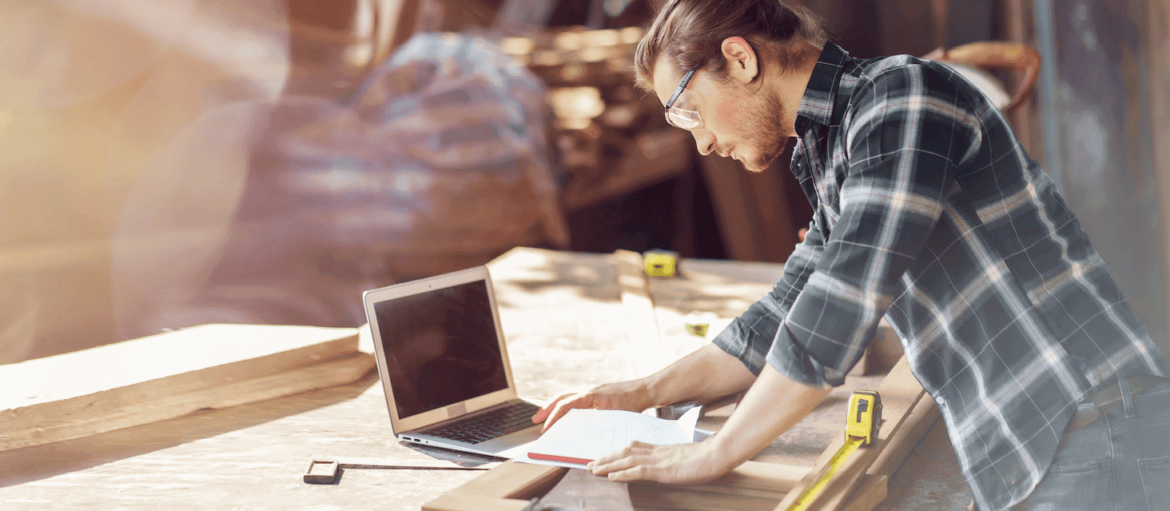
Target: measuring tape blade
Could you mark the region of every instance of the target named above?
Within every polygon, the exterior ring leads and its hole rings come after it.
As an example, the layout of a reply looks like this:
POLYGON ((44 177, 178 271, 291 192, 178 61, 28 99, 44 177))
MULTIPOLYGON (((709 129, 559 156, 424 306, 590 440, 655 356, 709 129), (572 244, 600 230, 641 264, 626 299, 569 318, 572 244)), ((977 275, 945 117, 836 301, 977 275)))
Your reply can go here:
POLYGON ((788 509, 788 511, 803 511, 807 509, 828 483, 829 479, 833 476, 848 457, 863 444, 864 439, 850 437, 834 455, 831 459, 828 467, 825 471, 788 509))
POLYGON ((882 409, 880 395, 874 391, 857 390, 851 395, 845 437, 845 442, 830 460, 828 466, 811 487, 806 489, 794 503, 788 507, 788 511, 805 511, 825 487, 831 478, 849 457, 861 446, 868 445, 877 438, 877 433, 880 426, 882 409))

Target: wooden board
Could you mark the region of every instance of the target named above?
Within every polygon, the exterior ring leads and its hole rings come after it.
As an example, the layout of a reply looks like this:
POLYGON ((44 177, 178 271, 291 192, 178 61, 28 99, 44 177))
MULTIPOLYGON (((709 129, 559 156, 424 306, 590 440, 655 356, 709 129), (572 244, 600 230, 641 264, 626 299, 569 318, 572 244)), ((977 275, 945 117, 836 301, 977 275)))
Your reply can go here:
POLYGON ((847 504, 841 509, 844 511, 870 511, 880 503, 887 497, 888 485, 888 476, 884 475, 875 475, 867 473, 861 480, 857 488, 853 493, 847 504))
MULTIPOLYGON (((762 509, 771 509, 788 488, 796 484, 808 472, 807 468, 748 461, 720 478, 708 483, 684 487, 646 483, 634 483, 630 485, 631 498, 637 509, 711 509, 711 504, 717 502, 719 507, 730 509, 755 509, 757 506, 727 506, 734 503, 767 503, 762 509)), ((522 510, 530 500, 553 486, 568 469, 512 462, 507 462, 424 505, 423 511, 522 510)))
POLYGON ((850 495, 842 509, 846 511, 868 511, 886 498, 888 481, 941 415, 933 400, 925 395, 914 407, 906 418, 903 425, 891 438, 889 442, 866 471, 857 486, 850 495))
POLYGON ((678 485, 666 485, 649 482, 629 483, 630 496, 635 508, 640 511, 665 510, 703 511, 713 509, 725 509, 741 511, 757 510, 764 511, 772 509, 794 485, 798 483, 809 471, 807 467, 749 461, 716 480, 708 483, 682 486, 678 485))
POLYGON ((659 332, 653 304, 650 298, 643 257, 639 253, 623 250, 619 250, 612 254, 618 265, 621 296, 625 325, 637 377, 646 377, 664 368, 678 358, 671 358, 664 352, 659 332))
MULTIPOLYGON (((925 394, 921 386, 910 371, 908 363, 904 357, 890 372, 877 389, 882 398, 883 412, 883 423, 877 439, 869 446, 859 449, 847 459, 811 503, 810 509, 839 509, 871 464, 899 431, 910 412, 925 394)), ((775 509, 783 511, 789 508, 807 488, 811 487, 829 465, 829 461, 845 442, 843 435, 826 449, 811 472, 785 498, 775 509)))
POLYGON ((0 439, 0 451, 81 437, 176 417, 204 408, 222 408, 356 381, 373 368, 372 356, 359 352, 357 329, 243 325, 207 325, 0 367, 0 429, 6 432, 0 439))
POLYGON ((564 468, 520 463, 509 461, 481 475, 450 492, 444 494, 438 498, 427 503, 422 507, 423 511, 433 511, 510 510, 519 511, 525 508, 539 491, 550 489, 568 470, 564 468))
POLYGON ((898 431, 894 433, 889 442, 875 460, 866 473, 872 475, 881 475, 892 476, 927 432, 941 416, 934 400, 925 395, 913 408, 898 431))

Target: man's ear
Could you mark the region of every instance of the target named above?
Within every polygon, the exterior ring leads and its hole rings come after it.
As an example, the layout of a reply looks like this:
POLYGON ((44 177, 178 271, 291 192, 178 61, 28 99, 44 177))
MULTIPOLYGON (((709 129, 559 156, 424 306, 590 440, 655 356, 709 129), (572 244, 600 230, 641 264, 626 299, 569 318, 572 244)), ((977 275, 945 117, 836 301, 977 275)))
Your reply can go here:
POLYGON ((757 76, 759 71, 757 55, 753 48, 743 37, 733 36, 723 40, 721 47, 722 53, 727 62, 727 72, 730 79, 743 84, 751 83, 757 76))

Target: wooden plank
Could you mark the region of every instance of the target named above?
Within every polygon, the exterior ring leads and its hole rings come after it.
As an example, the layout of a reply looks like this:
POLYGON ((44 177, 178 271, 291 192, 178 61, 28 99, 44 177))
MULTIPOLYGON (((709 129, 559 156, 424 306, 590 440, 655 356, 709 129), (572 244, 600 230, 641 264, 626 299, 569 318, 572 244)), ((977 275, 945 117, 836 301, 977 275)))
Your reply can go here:
POLYGON ((703 491, 688 487, 674 487, 661 491, 649 491, 645 485, 631 485, 630 496, 635 508, 639 511, 706 511, 715 509, 741 511, 766 511, 773 508, 783 494, 768 493, 756 495, 719 493, 703 491))
POLYGON ((457 494, 449 493, 443 495, 436 499, 426 503, 422 508, 423 511, 524 511, 529 507, 530 501, 515 499, 493 498, 485 498, 463 493, 457 494))
MULTIPOLYGON (((717 503, 715 507, 727 509, 771 509, 783 496, 787 489, 797 484, 809 469, 804 467, 748 461, 716 480, 699 485, 677 486, 645 482, 631 484, 631 497, 638 509, 653 509, 659 507, 690 509, 711 509, 710 503, 717 503)), ((554 485, 568 469, 512 462, 506 462, 423 506, 427 511, 474 511, 484 509, 522 509, 528 500, 554 485)))
POLYGON ((903 425, 877 457, 864 476, 858 486, 849 497, 846 504, 842 509, 846 511, 869 511, 886 497, 886 487, 888 478, 894 474, 940 416, 940 412, 932 399, 925 397, 918 401, 905 420, 903 425))
POLYGON ((618 274, 625 325, 631 351, 631 357, 637 377, 646 377, 664 368, 674 360, 664 356, 653 304, 650 297, 643 259, 639 253, 618 249, 613 255, 619 267, 618 274))
POLYGON ((550 488, 567 472, 567 468, 519 463, 508 461, 427 503, 421 508, 425 511, 476 511, 483 510, 518 511, 523 509, 529 504, 529 500, 542 491, 550 488))
POLYGON ((806 475, 810 468, 806 467, 748 461, 736 468, 731 472, 711 482, 684 486, 642 482, 630 483, 630 495, 636 509, 643 510, 665 509, 702 511, 712 509, 724 509, 740 511, 755 510, 772 510, 786 493, 806 475))
POLYGON ((907 416, 903 424, 877 456, 846 501, 841 509, 847 511, 868 511, 885 499, 887 492, 887 482, 938 419, 940 414, 933 400, 926 396, 919 400, 907 416))
POLYGON ((781 464, 747 461, 734 469, 729 473, 706 485, 773 491, 787 493, 807 475, 810 469, 806 467, 781 464))
POLYGON ((939 418, 941 414, 933 400, 927 396, 918 401, 907 417, 902 427, 896 432, 868 470, 866 474, 892 476, 939 418))
POLYGON ((862 479, 846 505, 841 509, 844 511, 869 511, 886 498, 888 490, 888 476, 882 475, 866 474, 862 479))
POLYGON ((206 325, 61 355, 37 359, 0 367, 0 429, 6 432, 0 439, 0 450, 17 448, 71 439, 177 417, 199 409, 227 407, 355 381, 372 369, 372 357, 358 353, 357 329, 243 325, 206 325))
MULTIPOLYGON (((877 439, 869 446, 858 450, 846 460, 812 502, 810 509, 838 509, 844 504, 844 500, 857 484, 864 473, 900 428, 911 410, 924 395, 924 391, 910 371, 908 363, 904 357, 890 372, 878 388, 883 403, 883 423, 877 439)), ((809 488, 824 471, 832 457, 844 443, 843 436, 828 446, 811 472, 795 487, 788 494, 775 509, 785 511, 798 499, 805 489, 809 488)))

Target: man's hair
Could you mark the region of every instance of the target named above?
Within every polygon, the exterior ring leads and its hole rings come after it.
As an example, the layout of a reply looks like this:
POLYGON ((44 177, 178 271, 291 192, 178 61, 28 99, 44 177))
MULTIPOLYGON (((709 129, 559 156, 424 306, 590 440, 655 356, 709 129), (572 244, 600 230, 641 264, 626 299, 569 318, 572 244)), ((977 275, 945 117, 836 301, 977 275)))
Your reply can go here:
POLYGON ((735 36, 743 37, 757 54, 761 72, 765 65, 776 63, 784 71, 799 63, 807 53, 799 42, 806 41, 819 48, 826 42, 827 35, 822 28, 819 18, 803 7, 791 7, 778 0, 668 0, 661 8, 636 49, 634 61, 637 86, 647 91, 653 91, 653 68, 660 56, 664 56, 682 72, 705 69, 719 80, 726 77, 726 61, 723 56, 721 46, 724 39, 735 36))

